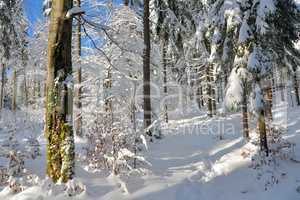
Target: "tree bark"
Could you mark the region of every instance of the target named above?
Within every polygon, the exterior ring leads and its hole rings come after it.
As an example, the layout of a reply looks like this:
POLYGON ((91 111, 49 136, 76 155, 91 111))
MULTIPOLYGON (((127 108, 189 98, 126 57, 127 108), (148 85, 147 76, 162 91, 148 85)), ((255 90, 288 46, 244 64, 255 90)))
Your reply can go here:
MULTIPOLYGON (((23 81, 24 89, 23 87, 24 97, 24 104, 27 108, 28 104, 28 94, 27 81, 26 77, 27 73, 26 75, 26 70, 24 67, 24 77, 23 81)), ((23 66, 25 67, 25 62, 23 62, 23 66)))
POLYGON ((0 102, 0 110, 2 110, 4 105, 4 95, 5 79, 5 66, 2 62, 1 65, 1 71, 2 69, 1 76, 1 87, 0 102))
POLYGON ((258 124, 260 136, 260 145, 261 151, 266 153, 266 156, 270 155, 269 154, 269 152, 267 140, 266 124, 265 121, 265 113, 262 109, 259 113, 258 120, 258 124))
POLYGON ((82 108, 81 96, 82 92, 82 85, 81 87, 82 79, 82 71, 81 66, 77 71, 77 82, 79 86, 78 85, 76 97, 77 104, 76 102, 77 109, 77 113, 78 112, 76 116, 75 122, 76 134, 77 136, 82 137, 82 116, 81 112, 82 108))
MULTIPOLYGON (((151 74, 150 67, 150 55, 151 51, 150 30, 150 22, 149 18, 150 14, 149 4, 149 0, 145 0, 144 3, 144 15, 143 19, 144 29, 144 46, 145 44, 143 59, 143 80, 144 100, 144 129, 146 130, 151 124, 151 90, 150 83, 151 77, 150 72, 151 74)), ((147 131, 148 136, 152 136, 151 132, 147 131)))
POLYGON ((201 100, 202 102, 202 93, 201 95, 202 90, 199 82, 198 85, 196 92, 196 95, 198 107, 200 110, 202 106, 201 100))
POLYGON ((68 84, 72 79, 71 43, 72 37, 72 18, 65 18, 67 11, 73 7, 73 0, 52 0, 52 5, 50 27, 48 42, 48 56, 47 79, 47 91, 46 114, 46 120, 45 135, 47 139, 47 175, 55 182, 59 181, 66 182, 74 177, 74 159, 75 155, 74 152, 75 148, 72 124, 72 88, 68 87, 73 84, 68 84))
POLYGON ((267 88, 266 91, 266 95, 267 105, 266 107, 267 111, 267 115, 270 122, 273 120, 272 108, 273 106, 273 97, 272 88, 271 86, 267 88))
POLYGON ((242 116, 243 132, 244 138, 248 140, 249 138, 249 129, 248 116, 248 112, 247 95, 247 83, 244 83, 243 86, 242 107, 242 116))
MULTIPOLYGON (((163 76, 164 86, 164 94, 166 98, 168 94, 167 79, 167 54, 166 50, 167 46, 167 35, 165 32, 162 41, 162 48, 161 46, 162 56, 163 72, 164 78, 163 76)), ((165 103, 164 108, 164 118, 166 123, 168 123, 168 118, 169 120, 168 113, 168 107, 166 102, 163 103, 165 103)))
POLYGON ((297 77, 297 73, 295 71, 293 76, 294 82, 294 87, 295 95, 298 107, 299 105, 300 107, 300 102, 299 89, 299 85, 297 77))
POLYGON ((17 74, 16 69, 14 69, 13 74, 13 91, 12 106, 12 110, 15 111, 16 111, 17 103, 16 104, 17 92, 17 79, 16 81, 17 77, 17 74))
POLYGON ((207 99, 208 113, 208 117, 212 118, 213 116, 213 112, 212 97, 212 90, 210 72, 210 67, 208 67, 206 71, 207 79, 207 99))
POLYGON ((212 103, 212 114, 215 115, 216 115, 217 104, 216 103, 216 87, 214 79, 214 77, 212 77, 212 81, 211 82, 212 86, 211 87, 212 103))
MULTIPOLYGON (((82 113, 81 115, 82 105, 81 99, 82 93, 82 85, 81 87, 82 79, 82 72, 80 59, 81 57, 81 16, 78 16, 77 33, 76 35, 77 39, 77 59, 78 63, 77 78, 78 89, 77 87, 76 101, 77 113, 75 120, 75 125, 76 135, 80 137, 82 137, 82 113)), ((81 0, 77 0, 77 6, 80 7, 81 7, 81 0)))
POLYGON ((112 121, 113 121, 112 112, 112 101, 111 96, 112 80, 112 68, 110 67, 108 67, 107 70, 106 78, 105 78, 103 86, 104 90, 104 102, 105 112, 111 116, 112 121))

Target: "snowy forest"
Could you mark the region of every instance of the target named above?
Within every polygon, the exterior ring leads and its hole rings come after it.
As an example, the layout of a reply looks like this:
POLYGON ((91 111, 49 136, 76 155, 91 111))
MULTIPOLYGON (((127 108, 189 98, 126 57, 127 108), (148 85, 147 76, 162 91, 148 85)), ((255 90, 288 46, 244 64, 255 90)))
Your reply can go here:
POLYGON ((197 200, 296 200, 300 198, 300 0, 0 0, 0 200, 197 200), (28 9, 34 3, 40 7, 28 9))

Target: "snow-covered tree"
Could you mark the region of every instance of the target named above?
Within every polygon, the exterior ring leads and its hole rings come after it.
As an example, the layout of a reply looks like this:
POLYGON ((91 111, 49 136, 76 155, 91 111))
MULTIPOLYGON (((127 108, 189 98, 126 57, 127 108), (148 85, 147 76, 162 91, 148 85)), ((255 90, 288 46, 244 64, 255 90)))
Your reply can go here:
POLYGON ((14 0, 10 1, 2 0, 0 3, 0 12, 2 13, 0 17, 0 55, 1 59, 0 63, 2 72, 1 81, 0 107, 1 109, 3 106, 3 101, 5 94, 5 79, 7 66, 11 60, 10 59, 14 53, 24 45, 21 40, 21 39, 25 37, 20 37, 23 33, 25 26, 21 27, 24 23, 24 18, 22 10, 22 0, 14 0))
MULTIPOLYGON (((123 6, 114 11, 114 15, 107 27, 107 40, 102 49, 106 57, 100 55, 100 61, 103 65, 101 68, 104 73, 101 77, 103 80, 103 102, 98 105, 98 110, 93 111, 93 123, 89 123, 87 135, 89 139, 89 145, 87 146, 88 158, 91 167, 111 169, 114 174, 123 172, 126 169, 132 169, 139 166, 139 163, 144 163, 143 158, 138 156, 140 147, 145 138, 140 116, 143 110, 139 109, 142 102, 138 95, 142 96, 141 90, 137 91, 138 87, 142 84, 142 76, 143 70, 142 66, 143 58, 143 30, 142 19, 134 10, 127 6, 123 6)), ((150 58, 159 57, 156 45, 153 45, 153 49, 150 58)), ((159 59, 154 60, 151 64, 152 68, 158 65, 159 59)), ((154 74, 154 70, 150 72, 154 74)))

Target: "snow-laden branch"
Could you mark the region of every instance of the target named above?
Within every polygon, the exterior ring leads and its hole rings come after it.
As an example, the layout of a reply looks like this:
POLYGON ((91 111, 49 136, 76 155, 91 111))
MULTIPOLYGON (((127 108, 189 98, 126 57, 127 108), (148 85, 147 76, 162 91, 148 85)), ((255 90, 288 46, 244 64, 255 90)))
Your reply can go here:
POLYGON ((68 11, 66 15, 66 19, 70 19, 70 18, 78 15, 82 15, 86 13, 85 12, 81 7, 74 6, 76 7, 74 7, 69 10, 68 11))

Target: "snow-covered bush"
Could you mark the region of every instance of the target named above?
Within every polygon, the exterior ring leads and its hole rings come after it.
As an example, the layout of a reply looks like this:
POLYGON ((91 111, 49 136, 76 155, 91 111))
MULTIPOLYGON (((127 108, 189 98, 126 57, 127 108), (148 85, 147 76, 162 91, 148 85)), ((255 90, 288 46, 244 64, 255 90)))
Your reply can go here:
POLYGON ((94 121, 90 126, 88 134, 87 133, 88 143, 86 149, 87 154, 86 156, 86 160, 90 169, 97 169, 108 170, 114 174, 118 174, 141 167, 146 164, 148 164, 146 160, 141 156, 139 155, 141 150, 144 149, 146 140, 144 136, 140 132, 134 133, 131 126, 129 121, 126 121, 128 118, 121 114, 124 117, 118 117, 113 119, 106 113, 97 113, 95 117, 94 121))

